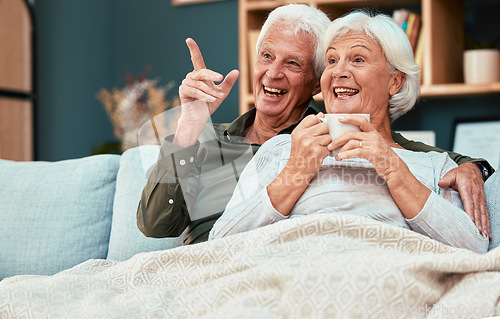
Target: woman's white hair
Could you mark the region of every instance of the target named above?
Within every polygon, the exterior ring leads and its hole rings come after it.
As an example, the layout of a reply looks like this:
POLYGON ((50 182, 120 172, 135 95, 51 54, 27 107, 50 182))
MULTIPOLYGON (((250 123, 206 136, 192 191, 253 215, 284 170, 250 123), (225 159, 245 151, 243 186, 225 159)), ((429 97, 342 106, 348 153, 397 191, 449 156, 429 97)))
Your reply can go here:
POLYGON ((391 122, 412 109, 415 104, 420 93, 420 68, 414 59, 412 49, 408 39, 402 28, 390 17, 384 14, 372 14, 366 11, 359 10, 350 13, 333 21, 328 28, 323 39, 322 48, 325 55, 327 49, 333 41, 341 37, 349 32, 363 32, 369 37, 375 40, 379 43, 388 62, 389 71, 393 74, 398 70, 406 74, 405 80, 399 92, 392 96, 389 101, 389 113, 391 122))
POLYGON ((300 32, 310 35, 315 47, 315 52, 312 58, 314 69, 314 76, 319 79, 326 66, 325 56, 320 44, 325 32, 331 21, 322 11, 303 4, 290 4, 279 7, 273 10, 269 15, 261 29, 256 45, 256 54, 258 55, 264 38, 266 34, 272 26, 277 24, 293 28, 296 35, 300 32))

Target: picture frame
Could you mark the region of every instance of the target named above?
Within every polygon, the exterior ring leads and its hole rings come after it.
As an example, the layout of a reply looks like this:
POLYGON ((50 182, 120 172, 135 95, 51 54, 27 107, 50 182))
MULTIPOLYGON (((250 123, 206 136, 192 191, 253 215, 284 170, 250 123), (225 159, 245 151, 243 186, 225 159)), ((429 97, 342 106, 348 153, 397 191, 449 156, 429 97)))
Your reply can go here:
POLYGON ((488 161, 492 167, 497 171, 500 167, 500 116, 495 117, 481 118, 459 119, 454 119, 453 151, 461 154, 475 158, 482 158, 488 161))

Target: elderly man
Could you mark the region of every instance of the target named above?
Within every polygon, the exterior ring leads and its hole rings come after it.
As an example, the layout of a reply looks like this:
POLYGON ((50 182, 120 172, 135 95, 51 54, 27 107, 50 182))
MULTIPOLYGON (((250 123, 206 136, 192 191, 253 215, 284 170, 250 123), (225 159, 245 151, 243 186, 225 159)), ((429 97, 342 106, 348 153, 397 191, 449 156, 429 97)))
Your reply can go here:
MULTIPOLYGON (((239 175, 260 145, 277 134, 290 133, 302 118, 320 111, 311 97, 320 91, 319 82, 325 63, 319 44, 330 21, 322 11, 303 5, 294 4, 276 8, 269 16, 263 26, 257 42, 257 55, 253 78, 255 108, 242 115, 230 124, 209 124, 210 117, 228 95, 239 74, 237 70, 231 71, 224 79, 222 75, 206 68, 197 44, 191 39, 187 39, 194 70, 186 76, 179 89, 182 111, 174 136, 169 136, 163 141, 157 164, 153 169, 143 191, 137 214, 137 223, 140 230, 148 237, 177 237, 186 230, 183 243, 188 244, 205 241, 212 226, 222 213, 236 186, 239 175), (223 81, 218 85, 213 83, 223 81)), ((471 198, 471 189, 478 190, 470 181, 480 185, 479 195, 475 201, 478 213, 470 213, 480 229, 489 230, 489 225, 481 222, 480 213, 486 209, 480 172, 474 165, 469 163, 452 173, 443 181, 471 198)), ((406 148, 422 151, 435 150, 424 145, 408 141, 400 136, 395 136, 395 140, 406 148)), ((471 205, 472 200, 463 199, 471 205)))
POLYGON ((143 192, 137 215, 138 228, 147 236, 156 237, 178 236, 188 227, 184 239, 184 243, 194 243, 206 240, 213 224, 223 211, 235 188, 239 174, 261 144, 277 134, 290 133, 302 117, 320 112, 311 97, 320 91, 319 80, 325 65, 318 43, 331 20, 319 10, 303 5, 288 5, 274 10, 269 16, 263 27, 257 43, 257 56, 253 79, 255 108, 238 118, 231 124, 206 124, 212 114, 227 96, 238 76, 238 71, 232 70, 223 81, 222 74, 206 69, 201 53, 192 38, 187 40, 194 68, 186 77, 179 89, 182 110, 175 135, 167 137, 163 143, 157 164, 151 173, 143 192), (218 86, 213 83, 222 81, 218 86))

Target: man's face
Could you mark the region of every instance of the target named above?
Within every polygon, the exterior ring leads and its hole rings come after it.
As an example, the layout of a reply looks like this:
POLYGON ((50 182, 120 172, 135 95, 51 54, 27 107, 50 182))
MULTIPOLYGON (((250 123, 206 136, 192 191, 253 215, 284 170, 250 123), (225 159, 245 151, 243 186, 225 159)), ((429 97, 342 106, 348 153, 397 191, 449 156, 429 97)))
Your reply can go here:
POLYGON ((319 88, 319 81, 314 76, 312 58, 314 51, 314 46, 310 36, 300 32, 296 35, 290 27, 277 24, 271 27, 266 34, 258 53, 254 70, 253 82, 254 90, 254 99, 257 110, 268 116, 282 116, 289 117, 294 109, 301 109, 300 106, 307 105, 315 90, 319 88))

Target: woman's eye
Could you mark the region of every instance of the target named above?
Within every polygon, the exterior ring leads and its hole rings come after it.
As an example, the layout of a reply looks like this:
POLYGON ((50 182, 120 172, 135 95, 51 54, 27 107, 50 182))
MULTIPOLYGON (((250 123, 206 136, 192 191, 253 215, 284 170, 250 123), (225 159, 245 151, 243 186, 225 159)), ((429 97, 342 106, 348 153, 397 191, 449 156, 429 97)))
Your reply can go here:
POLYGON ((333 64, 337 62, 336 59, 332 58, 331 57, 328 61, 329 64, 333 64))
POLYGON ((363 59, 358 57, 359 58, 355 58, 354 61, 355 62, 360 63, 365 61, 363 59))
POLYGON ((266 53, 265 54, 264 52, 263 57, 267 59, 271 57, 270 54, 266 53))

